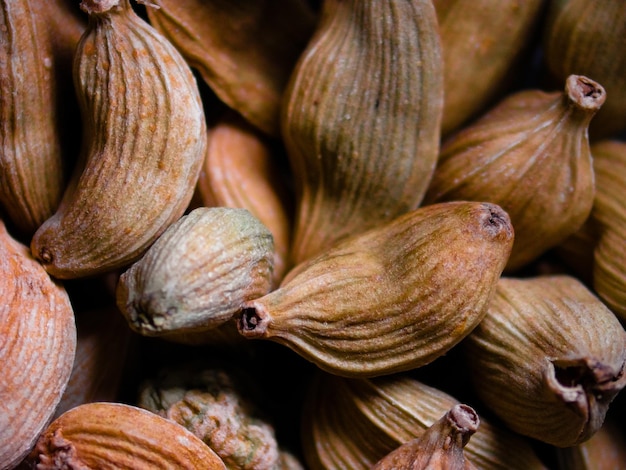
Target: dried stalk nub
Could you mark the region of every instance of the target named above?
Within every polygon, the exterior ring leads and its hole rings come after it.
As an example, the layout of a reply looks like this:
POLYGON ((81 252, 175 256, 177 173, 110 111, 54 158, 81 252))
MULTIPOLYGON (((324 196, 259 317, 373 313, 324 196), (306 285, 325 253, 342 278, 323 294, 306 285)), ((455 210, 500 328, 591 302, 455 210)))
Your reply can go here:
POLYGON ((606 98, 606 93, 603 87, 598 83, 582 75, 570 75, 567 79, 565 89, 568 98, 574 105, 583 110, 590 111, 598 111, 604 103, 606 98))

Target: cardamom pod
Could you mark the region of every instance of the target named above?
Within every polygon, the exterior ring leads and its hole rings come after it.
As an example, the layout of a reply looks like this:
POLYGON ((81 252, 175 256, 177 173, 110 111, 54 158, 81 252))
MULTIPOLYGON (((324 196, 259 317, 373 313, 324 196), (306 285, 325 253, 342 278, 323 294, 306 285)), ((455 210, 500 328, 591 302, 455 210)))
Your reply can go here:
POLYGON ((588 439, 601 427, 611 401, 626 384, 626 332, 612 312, 576 278, 566 275, 551 275, 525 278, 501 278, 486 316, 467 338, 467 360, 477 395, 509 427, 514 431, 558 447, 564 447, 576 445, 588 439))
POLYGON ((462 201, 426 206, 398 217, 392 221, 346 239, 290 271, 279 288, 262 297, 247 301, 237 324, 243 337, 267 339, 286 345, 324 370, 344 376, 369 377, 412 369, 428 363, 445 353, 464 338, 480 321, 510 252, 513 239, 513 231, 507 214, 497 205, 462 201))
POLYGON ((224 103, 242 115, 247 121, 268 135, 275 137, 279 136, 280 106, 283 92, 294 64, 313 31, 316 18, 306 0, 257 0, 249 2, 218 0, 152 0, 160 8, 147 8, 147 14, 150 22, 175 45, 191 66, 198 71, 203 79, 224 103))
POLYGON ((7 232, 4 223, 0 220, 0 327, 0 362, 2 369, 2 379, 0 385, 0 470, 13 469, 29 452, 41 433, 51 420, 69 380, 75 355, 76 341, 76 331, 73 308, 65 288, 52 280, 46 271, 31 256, 27 246, 16 240, 7 232))
POLYGON ((54 50, 48 33, 44 2, 29 0, 1 0, 0 5, 0 204, 10 222, 16 226, 21 235, 29 239, 42 223, 54 214, 61 199, 66 183, 65 164, 62 157, 57 108, 58 86, 55 75, 54 50))
POLYGON ((192 333, 215 328, 231 320, 247 301, 263 296, 270 291, 273 260, 274 256, 272 236, 268 229, 245 209, 217 207, 210 208, 200 207, 183 216, 166 230, 148 250, 145 255, 120 276, 116 294, 118 307, 124 315, 132 329, 144 335, 160 335, 192 333))
POLYGON ((591 212, 594 195, 594 173, 587 131, 590 121, 605 100, 606 94, 602 86, 586 77, 571 74, 566 81, 564 92, 546 92, 536 89, 520 91, 508 96, 481 117, 444 142, 437 167, 425 199, 426 203, 454 200, 470 200, 491 202, 500 205, 510 216, 515 232, 515 241, 506 269, 507 273, 518 270, 564 240, 581 227, 591 212))
POLYGON ((73 278, 94 275, 126 266, 138 259, 162 232, 183 214, 191 199, 204 156, 206 144, 206 126, 197 84, 188 65, 169 42, 133 11, 128 0, 84 0, 80 5, 89 15, 89 24, 76 50, 74 75, 84 120, 83 154, 57 212, 38 229, 31 243, 32 253, 54 277, 73 278))
POLYGON ((626 3, 621 0, 605 0, 600 4, 583 0, 561 0, 550 2, 542 40, 543 62, 554 81, 559 83, 572 73, 588 76, 601 83, 610 97, 591 124, 589 131, 593 141, 615 136, 626 129, 626 57, 623 52, 626 48, 626 3))
MULTIPOLYGON (((404 443, 420 437, 444 414, 459 403, 454 397, 407 374, 397 374, 371 379, 349 379, 318 371, 311 383, 303 407, 301 440, 305 462, 310 470, 334 470, 340 468, 348 468, 352 470, 368 470, 378 461, 404 443)), ((480 422, 480 431, 474 434, 463 450, 467 459, 478 468, 485 470, 542 470, 546 468, 535 452, 528 439, 511 432, 500 424, 481 417, 480 422)))
POLYGON ((296 190, 296 215, 291 261, 297 264, 321 252, 339 239, 368 229, 418 207, 429 183, 439 151, 440 128, 443 105, 443 69, 436 13, 430 0, 329 0, 324 2, 315 34, 297 63, 285 93, 282 111, 282 135, 294 175, 296 190))
POLYGON ((465 457, 463 449, 471 437, 478 429, 480 420, 476 412, 468 405, 459 404, 453 406, 449 411, 430 427, 420 436, 402 445, 382 458, 373 466, 371 470, 409 470, 428 469, 455 470, 470 470, 475 468, 465 457))

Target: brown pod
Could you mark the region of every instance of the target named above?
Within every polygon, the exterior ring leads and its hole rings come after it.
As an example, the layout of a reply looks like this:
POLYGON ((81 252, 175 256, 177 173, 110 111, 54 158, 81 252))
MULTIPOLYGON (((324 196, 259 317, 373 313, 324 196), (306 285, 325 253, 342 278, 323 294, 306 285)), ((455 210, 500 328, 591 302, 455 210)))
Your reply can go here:
POLYGON ((250 2, 187 0, 152 0, 158 8, 147 7, 149 21, 172 42, 194 69, 198 70, 204 80, 224 103, 239 113, 258 129, 272 136, 278 136, 280 105, 284 88, 298 56, 304 48, 314 28, 315 16, 305 0, 257 0, 250 2))
POLYGON ((510 252, 513 234, 508 215, 496 205, 473 202, 450 202, 420 208, 370 230, 346 239, 312 259, 297 266, 287 275, 281 287, 264 296, 246 303, 237 325, 243 337, 268 339, 286 345, 324 370, 343 376, 369 377, 403 371, 424 365, 445 353, 464 338, 480 321, 510 252))
POLYGON ((214 126, 209 129, 207 150, 197 187, 202 204, 206 206, 216 206, 248 209, 255 216, 270 230, 273 236, 275 254, 273 276, 273 284, 277 287, 288 269, 288 257, 290 245, 292 219, 289 201, 290 192, 286 183, 287 179, 286 170, 278 164, 275 145, 256 131, 240 117, 234 113, 230 112, 222 116, 214 126))
POLYGON ((33 0, 1 0, 0 5, 0 204, 11 221, 23 235, 29 239, 39 226, 55 212, 63 194, 66 176, 61 150, 59 129, 60 123, 57 111, 58 87, 54 72, 55 58, 54 50, 48 34, 48 19, 45 14, 45 3, 33 0))
POLYGON ((626 3, 622 0, 605 0, 601 2, 584 0, 560 0, 551 2, 543 36, 544 62, 553 79, 560 84, 569 74, 583 74, 601 83, 605 89, 609 98, 590 126, 590 134, 593 140, 615 136, 626 129, 626 53, 626 3))
POLYGON ((495 2, 491 0, 433 0, 439 22, 444 62, 444 106, 442 126, 442 135, 448 135, 464 124, 496 99, 515 85, 513 74, 518 70, 522 59, 525 59, 543 9, 544 0, 507 0, 495 2))
POLYGON ((292 244, 292 263, 297 264, 321 252, 341 238, 361 232, 417 207, 422 199, 434 169, 439 149, 440 127, 443 104, 443 70, 436 14, 431 0, 329 0, 324 2, 316 32, 297 64, 285 94, 282 116, 282 133, 295 178, 297 202, 294 240, 292 244))
POLYGON ((425 199, 427 203, 454 200, 472 200, 492 202, 501 206, 510 216, 515 232, 515 242, 506 270, 512 272, 526 265, 579 229, 591 213, 594 195, 594 174, 587 132, 590 121, 604 102, 606 95, 601 85, 585 77, 573 75, 566 80, 564 92, 547 93, 540 90, 524 90, 508 96, 480 118, 446 141, 443 145, 437 168, 425 199))
POLYGON ((612 312, 577 279, 566 275, 553 275, 524 278, 501 278, 486 316, 467 338, 467 360, 477 395, 509 427, 516 432, 558 447, 564 447, 576 445, 588 439, 601 427, 610 404, 626 383, 626 332, 612 312))
POLYGON ((167 40, 132 10, 129 0, 96 1, 84 0, 80 5, 89 15, 89 26, 79 42, 74 63, 74 76, 84 121, 83 154, 57 212, 38 229, 31 243, 32 253, 54 277, 71 278, 90 276, 123 267, 138 259, 162 232, 182 215, 190 202, 199 174, 206 147, 206 124, 197 84, 189 66, 167 40))
POLYGON ((119 403, 103 403, 99 402, 81 405, 66 412, 51 423, 39 439, 36 446, 30 454, 28 460, 32 467, 41 470, 76 469, 125 469, 148 470, 152 469, 225 470, 225 465, 214 451, 188 430, 174 422, 137 407, 119 403))
POLYGON ((76 334, 73 309, 64 287, 54 282, 41 266, 31 257, 28 247, 13 239, 0 220, 0 332, 0 361, 2 372, 0 385, 0 470, 10 469, 17 465, 29 451, 51 419, 67 385, 75 356, 76 334))
MULTIPOLYGON (((341 468, 356 470, 368 470, 379 460, 403 444, 421 436, 449 410, 459 404, 458 400, 441 390, 428 385, 405 374, 396 374, 373 379, 348 379, 320 372, 314 378, 304 404, 301 435, 304 458, 308 468, 312 470, 335 470, 341 468)), ((497 423, 481 418, 480 427, 464 448, 465 458, 476 467, 485 470, 546 470, 544 466, 534 451, 527 439, 511 432, 497 423)))
POLYGON ((588 440, 578 445, 564 448, 557 448, 556 453, 559 470, 613 470, 626 468, 626 437, 623 426, 615 419, 607 419, 602 427, 588 440))

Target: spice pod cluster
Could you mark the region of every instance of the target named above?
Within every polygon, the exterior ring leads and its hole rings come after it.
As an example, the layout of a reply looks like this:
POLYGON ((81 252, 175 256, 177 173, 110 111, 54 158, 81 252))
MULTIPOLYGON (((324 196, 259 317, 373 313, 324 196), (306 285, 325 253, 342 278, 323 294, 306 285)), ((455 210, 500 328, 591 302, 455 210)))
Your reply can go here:
POLYGON ((0 0, 0 398, 0 469, 414 470, 419 469, 609 470, 626 465, 626 224, 626 2, 475 0, 0 0))

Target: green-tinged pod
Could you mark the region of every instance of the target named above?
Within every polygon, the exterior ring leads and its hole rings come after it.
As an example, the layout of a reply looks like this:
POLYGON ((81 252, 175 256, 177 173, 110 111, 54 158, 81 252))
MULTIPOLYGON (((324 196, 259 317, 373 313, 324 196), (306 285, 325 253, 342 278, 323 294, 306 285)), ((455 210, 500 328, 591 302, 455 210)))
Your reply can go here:
POLYGON ((288 274, 279 288, 262 297, 247 302, 237 324, 243 337, 267 339, 286 345, 324 370, 344 376, 369 377, 393 373, 421 366, 444 354, 463 339, 482 319, 509 254, 513 239, 513 231, 507 214, 497 205, 474 202, 450 202, 420 208, 370 230, 346 239, 315 257, 297 266, 288 274))
POLYGON ((467 338, 467 360, 477 395, 510 428, 516 432, 558 447, 574 446, 589 439, 602 425, 611 401, 626 384, 626 332, 614 314, 590 291, 578 279, 565 275, 553 275, 524 278, 501 278, 486 316, 467 338))

